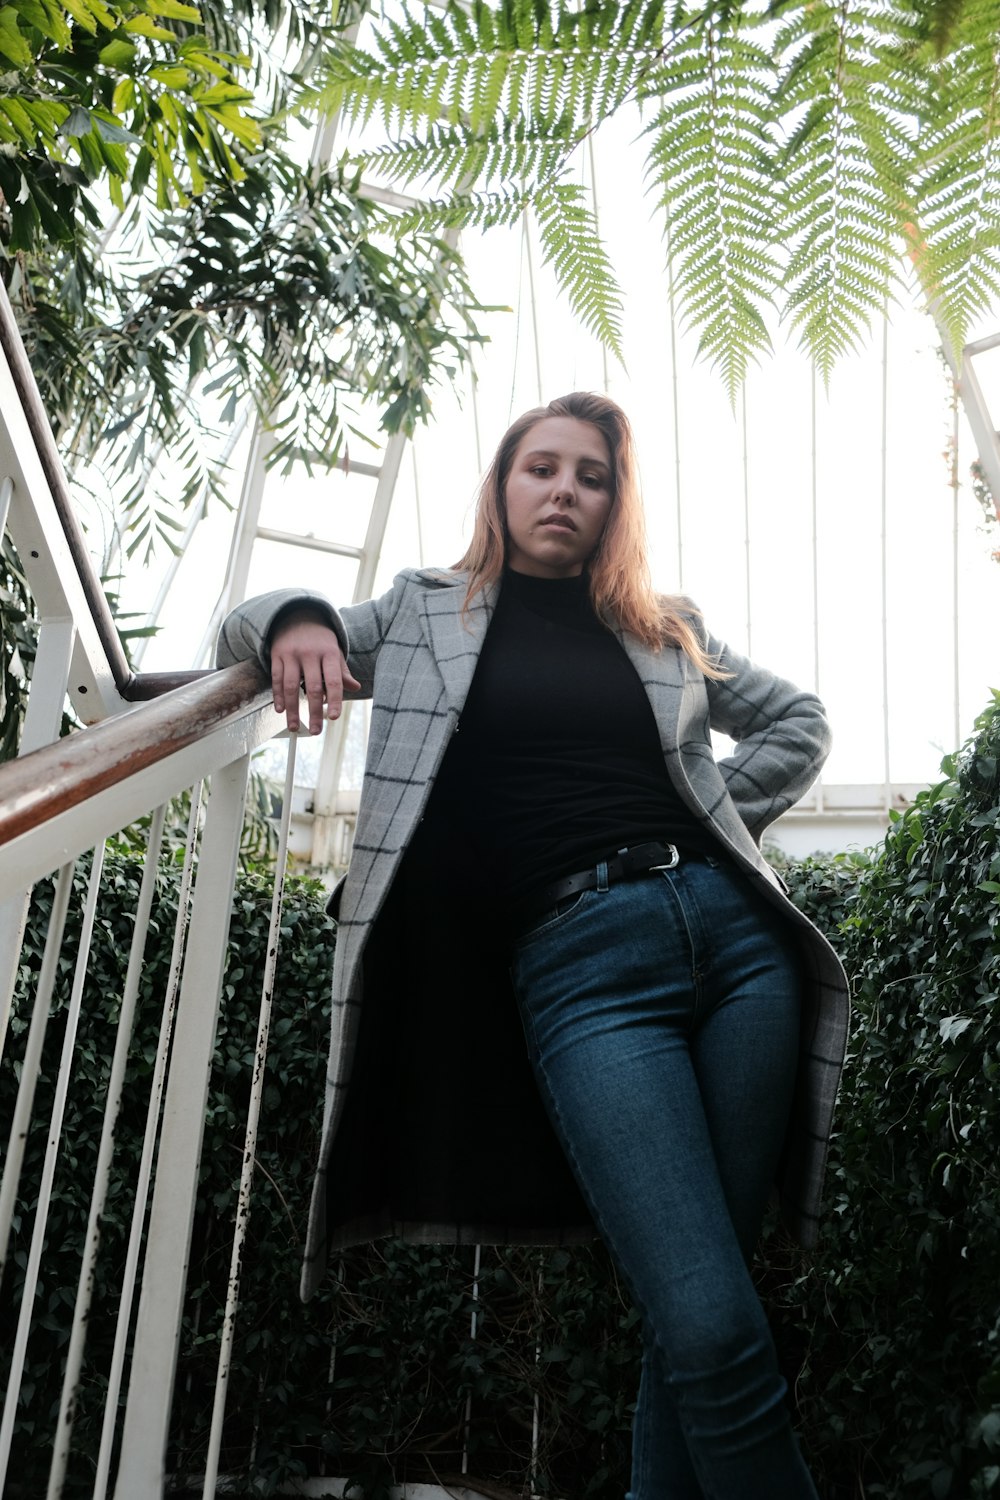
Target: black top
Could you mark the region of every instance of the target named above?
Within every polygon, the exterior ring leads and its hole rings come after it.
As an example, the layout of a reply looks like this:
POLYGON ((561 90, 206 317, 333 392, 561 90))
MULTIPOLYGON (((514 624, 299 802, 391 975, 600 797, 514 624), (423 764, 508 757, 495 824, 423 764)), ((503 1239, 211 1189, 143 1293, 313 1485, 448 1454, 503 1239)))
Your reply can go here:
POLYGON ((406 857, 407 874, 436 881, 440 897, 460 903, 489 902, 492 917, 564 874, 580 870, 624 846, 661 837, 695 852, 720 851, 680 798, 668 776, 652 709, 643 686, 618 640, 592 611, 586 576, 549 580, 507 571, 456 735, 448 748, 422 823, 406 857))

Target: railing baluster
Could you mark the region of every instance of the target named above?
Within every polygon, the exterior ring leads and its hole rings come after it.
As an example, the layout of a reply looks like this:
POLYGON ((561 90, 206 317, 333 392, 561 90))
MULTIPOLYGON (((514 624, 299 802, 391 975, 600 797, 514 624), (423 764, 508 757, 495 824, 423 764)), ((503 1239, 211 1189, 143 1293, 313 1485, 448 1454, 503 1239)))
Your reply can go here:
POLYGON ((121 1005, 98 1154, 79 1281, 62 1388, 56 1436, 46 1500, 57 1500, 62 1492, 71 1445, 77 1393, 101 1237, 101 1222, 107 1198, 114 1144, 144 956, 166 810, 162 805, 152 817, 121 1005))
POLYGON ((72 884, 74 862, 61 867, 55 882, 47 934, 13 1116, 0 1191, 0 1275, 5 1267, 10 1233, 41 1060, 72 884))
POLYGON ((220 1343, 219 1359, 202 1500, 214 1500, 217 1479, 233 1340, 239 1299, 241 1261, 250 1211, 250 1199, 253 1183, 257 1136, 264 1082, 274 983, 280 939, 281 918, 286 874, 288 840, 294 788, 296 737, 289 736, 280 831, 276 863, 251 1094, 248 1115, 225 1312, 220 1343))
POLYGON ((203 789, 200 782, 191 790, 191 801, 170 964, 152 1080, 125 1265, 92 1500, 106 1500, 118 1417, 118 1405, 126 1361, 133 1306, 162 1101, 187 934, 203 789))
POLYGON ((215 1037, 243 815, 249 755, 214 774, 197 876, 188 950, 198 961, 185 963, 165 1103, 118 1476, 115 1489, 116 1500, 160 1500, 163 1488, 165 1456, 208 1090, 210 1063, 215 1037))
MULTIPOLYGON (((479 1310, 479 1287, 482 1245, 477 1243, 474 1248, 472 1297, 472 1309, 470 1317, 470 1337, 474 1342, 478 1336, 479 1310)), ((472 1420, 472 1395, 470 1390, 466 1400, 463 1423, 463 1439, 461 1459, 461 1474, 467 1474, 469 1465, 469 1450, 472 1420)))
POLYGON ((76 964, 51 1115, 49 1133, 38 1196, 8 1386, 8 1392, 0 1434, 0 1494, 4 1488, 26 1350, 43 1248, 52 1188, 70 1079, 72 1074, 76 1037, 89 960, 90 945, 100 888, 105 846, 102 841, 94 851, 76 964))
MULTIPOLYGON (((76 631, 71 619, 47 619, 41 624, 29 698, 18 753, 22 755, 55 741, 59 736, 76 631)), ((31 893, 30 888, 0 903, 0 1061, 2 1059, 31 893)))

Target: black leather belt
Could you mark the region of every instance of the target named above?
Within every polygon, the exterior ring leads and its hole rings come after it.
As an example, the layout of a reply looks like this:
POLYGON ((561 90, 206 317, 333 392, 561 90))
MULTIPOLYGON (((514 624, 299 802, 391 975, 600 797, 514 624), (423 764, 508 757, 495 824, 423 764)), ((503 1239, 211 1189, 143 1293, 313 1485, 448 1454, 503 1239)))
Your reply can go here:
MULTIPOLYGON (((605 861, 607 884, 612 884, 629 878, 676 867, 682 858, 681 851, 674 845, 660 840, 622 849, 605 861)), ((515 924, 522 927, 537 917, 554 908, 561 902, 583 891, 597 888, 601 879, 600 866, 594 865, 585 870, 558 879, 530 896, 526 903, 515 910, 515 924)), ((697 854, 689 855, 685 850, 684 857, 699 858, 697 854)))

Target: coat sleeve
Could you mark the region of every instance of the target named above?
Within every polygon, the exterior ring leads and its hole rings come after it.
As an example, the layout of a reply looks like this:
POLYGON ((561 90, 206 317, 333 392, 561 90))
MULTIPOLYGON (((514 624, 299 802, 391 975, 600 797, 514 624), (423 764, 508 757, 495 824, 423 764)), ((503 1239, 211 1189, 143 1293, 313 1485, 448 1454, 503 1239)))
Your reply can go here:
POLYGON ((410 579, 409 572, 396 577, 392 588, 380 598, 337 610, 324 595, 305 590, 285 589, 256 596, 238 605, 223 621, 216 650, 216 665, 223 667, 248 659, 256 659, 266 672, 270 672, 270 640, 282 617, 296 609, 312 607, 325 617, 337 636, 353 674, 361 684, 361 690, 346 694, 352 698, 370 698, 378 654, 410 579))
POLYGON ((711 727, 730 736, 736 743, 734 751, 717 764, 739 816, 758 843, 766 828, 804 795, 816 778, 829 752, 831 736, 825 710, 817 696, 762 668, 702 630, 703 645, 708 655, 729 675, 721 679, 706 678, 711 727))

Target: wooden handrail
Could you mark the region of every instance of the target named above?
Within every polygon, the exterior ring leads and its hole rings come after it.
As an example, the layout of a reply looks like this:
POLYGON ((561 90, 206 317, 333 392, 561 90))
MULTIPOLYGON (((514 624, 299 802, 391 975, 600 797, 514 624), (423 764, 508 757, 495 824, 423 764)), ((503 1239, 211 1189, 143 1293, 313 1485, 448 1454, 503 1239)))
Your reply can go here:
POLYGON ((0 845, 145 768, 166 758, 226 723, 270 702, 270 684, 258 663, 250 661, 203 675, 201 679, 176 688, 133 711, 76 732, 23 757, 0 765, 0 845))

